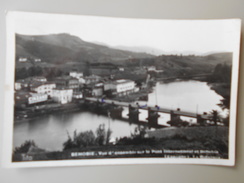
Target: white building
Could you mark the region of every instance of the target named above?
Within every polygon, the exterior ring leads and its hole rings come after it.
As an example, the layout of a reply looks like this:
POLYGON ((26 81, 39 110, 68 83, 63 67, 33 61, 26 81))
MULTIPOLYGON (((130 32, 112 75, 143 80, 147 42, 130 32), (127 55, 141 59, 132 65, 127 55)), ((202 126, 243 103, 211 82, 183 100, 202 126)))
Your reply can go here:
POLYGON ((83 73, 81 72, 72 71, 72 73, 71 71, 69 75, 73 77, 78 79, 82 77, 83 77, 83 73))
POLYGON ((85 77, 85 84, 97 83, 98 82, 101 80, 101 77, 96 75, 92 75, 85 77))
POLYGON ((34 93, 30 93, 29 92, 30 96, 28 99, 28 104, 34 104, 47 101, 48 99, 48 95, 46 94, 34 93))
POLYGON ((97 84, 92 88, 92 96, 97 97, 99 97, 103 95, 103 84, 99 84, 101 83, 97 84))
POLYGON ((33 77, 32 80, 35 81, 43 82, 47 82, 47 79, 45 77, 41 76, 36 76, 38 77, 33 77))
POLYGON ((30 87, 31 91, 35 91, 37 93, 42 94, 46 94, 50 96, 52 96, 53 89, 56 88, 56 84, 55 83, 47 82, 44 83, 40 82, 32 82, 30 85, 30 87))
POLYGON ((119 67, 119 71, 123 72, 124 70, 124 68, 123 67, 119 67))
POLYGON ((156 71, 156 67, 154 66, 148 66, 147 69, 149 71, 156 71))
POLYGON ((15 88, 15 90, 20 90, 21 88, 21 83, 19 82, 15 82, 15 86, 14 84, 15 88))
POLYGON ((73 98, 76 99, 82 99, 83 97, 83 96, 82 92, 73 92, 73 98))
POLYGON ((24 57, 21 57, 17 60, 20 62, 27 62, 28 60, 28 59, 24 57))
POLYGON ((34 59, 35 62, 41 62, 41 59, 39 58, 34 59))
POLYGON ((64 104, 68 103, 72 101, 73 93, 73 89, 53 89, 53 93, 52 96, 53 100, 62 104, 64 104))
POLYGON ((85 80, 83 76, 83 74, 84 73, 80 72, 73 71, 69 73, 70 76, 75 78, 78 79, 80 85, 81 84, 85 84, 85 80))
POLYGON ((121 96, 122 95, 126 95, 130 93, 133 93, 135 89, 135 82, 131 80, 122 79, 118 79, 120 80, 110 81, 104 84, 104 91, 106 91, 110 90, 114 91, 114 94, 117 94, 121 96))

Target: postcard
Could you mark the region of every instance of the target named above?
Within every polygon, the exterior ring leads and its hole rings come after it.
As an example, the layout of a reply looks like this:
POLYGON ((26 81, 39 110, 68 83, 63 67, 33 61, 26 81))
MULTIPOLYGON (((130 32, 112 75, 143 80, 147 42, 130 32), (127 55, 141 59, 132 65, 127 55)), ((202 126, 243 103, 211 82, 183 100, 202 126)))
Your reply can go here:
POLYGON ((239 62, 240 36, 240 19, 210 20, 167 20, 122 18, 76 15, 71 15, 21 12, 9 12, 6 16, 7 30, 7 44, 4 126, 4 166, 9 167, 70 166, 77 165, 110 165, 133 164, 200 164, 233 166, 235 162, 235 139, 239 62))

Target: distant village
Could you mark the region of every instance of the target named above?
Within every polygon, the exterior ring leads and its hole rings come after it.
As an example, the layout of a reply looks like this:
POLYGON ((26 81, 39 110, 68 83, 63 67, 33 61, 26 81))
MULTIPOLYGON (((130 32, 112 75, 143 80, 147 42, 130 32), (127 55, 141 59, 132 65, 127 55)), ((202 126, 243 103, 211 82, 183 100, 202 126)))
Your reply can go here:
MULTIPOLYGON (((137 83, 135 81, 128 79, 113 79, 112 75, 108 75, 105 71, 112 68, 106 67, 100 68, 93 68, 93 72, 89 75, 84 76, 83 72, 75 71, 70 71, 67 75, 67 73, 49 80, 43 76, 36 76, 30 77, 23 79, 17 79, 15 82, 15 107, 24 109, 25 107, 30 106, 42 105, 48 102, 63 104, 70 103, 81 99, 85 97, 104 98, 114 98, 119 97, 126 96, 133 93, 140 93, 140 91, 145 90, 150 79, 149 72, 158 72, 154 66, 144 67, 144 72, 147 77, 142 86, 137 86, 137 83)), ((19 63, 23 63, 28 62, 28 59, 21 56, 18 60, 19 63)), ((118 67, 116 72, 124 72, 124 67, 118 67)), ((41 62, 41 59, 35 59, 35 62, 41 62)))

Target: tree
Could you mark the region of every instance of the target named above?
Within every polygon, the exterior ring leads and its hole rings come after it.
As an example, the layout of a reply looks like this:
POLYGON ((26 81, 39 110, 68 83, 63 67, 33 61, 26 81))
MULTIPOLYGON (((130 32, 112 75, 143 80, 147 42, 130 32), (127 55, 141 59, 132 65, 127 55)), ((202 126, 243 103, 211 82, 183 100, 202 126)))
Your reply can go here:
POLYGON ((89 131, 81 132, 77 135, 76 129, 73 134, 73 140, 70 136, 68 132, 67 131, 68 136, 68 140, 63 143, 63 149, 65 150, 75 148, 79 148, 95 145, 95 139, 96 139, 94 134, 91 130, 89 131))
POLYGON ((212 110, 210 113, 211 117, 211 121, 212 121, 215 123, 213 124, 217 126, 217 122, 221 121, 222 119, 221 115, 220 114, 217 110, 212 110))
POLYGON ((79 133, 79 135, 77 135, 76 139, 75 139, 78 146, 79 147, 85 147, 95 145, 95 137, 94 133, 90 130, 91 131, 87 131, 79 133))
POLYGON ((32 140, 26 140, 20 147, 16 147, 14 150, 15 155, 17 153, 27 153, 31 146, 37 147, 34 141, 32 140))
POLYGON ((96 131, 96 136, 97 134, 96 141, 98 144, 99 145, 104 145, 105 143, 106 138, 105 125, 104 124, 100 124, 96 131))
POLYGON ((110 140, 110 139, 112 132, 109 128, 107 131, 106 140, 106 144, 109 144, 110 140))
POLYGON ((224 110, 225 109, 229 109, 230 107, 230 96, 224 96, 224 98, 220 100, 222 102, 217 105, 219 106, 224 110))

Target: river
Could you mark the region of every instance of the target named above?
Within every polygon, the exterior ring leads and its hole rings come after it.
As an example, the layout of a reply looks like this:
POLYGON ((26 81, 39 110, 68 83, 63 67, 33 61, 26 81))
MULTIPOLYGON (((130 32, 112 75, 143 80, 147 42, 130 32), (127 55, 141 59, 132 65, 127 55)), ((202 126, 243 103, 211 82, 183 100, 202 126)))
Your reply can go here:
MULTIPOLYGON (((131 123, 131 125, 127 122, 119 120, 111 120, 105 116, 101 116, 88 112, 75 112, 77 113, 61 114, 55 114, 41 117, 37 119, 30 120, 25 122, 17 123, 14 126, 13 146, 16 147, 21 145, 26 140, 34 140, 39 147, 48 150, 61 150, 63 142, 67 141, 68 134, 72 137, 75 130, 78 132, 92 130, 94 133, 100 124, 104 124, 107 129, 109 125, 112 132, 112 138, 117 138, 127 136, 134 132, 136 125, 131 123)), ((179 108, 184 111, 200 113, 208 112, 214 109, 215 110, 221 111, 222 115, 226 115, 226 112, 222 111, 218 104, 222 98, 222 97, 215 92, 204 82, 189 80, 191 81, 177 81, 169 83, 157 83, 154 89, 153 93, 149 94, 149 98, 148 102, 140 102, 141 105, 146 105, 153 106, 157 104, 158 106, 171 109, 175 109, 179 108)), ((167 125, 167 121, 170 119, 170 115, 160 113, 159 124, 167 125)), ((140 120, 146 121, 147 113, 145 110, 141 110, 140 120)), ((128 109, 125 108, 123 112, 123 116, 126 117, 128 113, 128 109)), ((195 123, 195 119, 185 118, 181 118, 195 123)))

